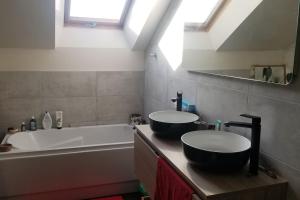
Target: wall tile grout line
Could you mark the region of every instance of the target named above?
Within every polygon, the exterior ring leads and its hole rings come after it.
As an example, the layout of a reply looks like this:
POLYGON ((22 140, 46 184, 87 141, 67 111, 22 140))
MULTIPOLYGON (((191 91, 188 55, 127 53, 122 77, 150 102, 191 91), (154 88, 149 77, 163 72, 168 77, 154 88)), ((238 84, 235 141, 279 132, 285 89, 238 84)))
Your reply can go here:
POLYGON ((272 156, 262 151, 261 154, 269 158, 270 159, 274 160, 274 161, 286 166, 287 167, 294 170, 295 172, 296 170, 299 174, 300 176, 300 169, 295 168, 297 167, 292 166, 278 158, 272 156))
MULTIPOLYGON (((62 110, 64 113, 64 119, 65 125, 70 124, 95 124, 128 123, 128 116, 133 112, 138 112, 142 113, 143 107, 143 98, 139 98, 143 93, 144 88, 135 86, 144 81, 144 75, 142 71, 107 71, 103 72, 89 71, 84 71, 80 72, 76 71, 60 72, 53 71, 45 72, 22 72, 16 71, 14 72, 8 72, 4 73, 0 72, 0 81, 7 87, 0 87, 0 92, 5 95, 0 98, 0 120, 2 126, 14 126, 19 127, 22 121, 27 121, 31 118, 32 114, 36 115, 40 125, 42 114, 46 110, 50 112, 54 118, 55 110, 62 110), (115 79, 109 84, 109 89, 112 94, 108 94, 102 93, 97 96, 98 91, 105 92, 107 91, 98 89, 104 86, 97 82, 101 74, 106 74, 103 76, 108 76, 121 77, 121 79, 115 79), (101 111, 104 107, 106 114, 101 111), (36 87, 39 90, 31 90, 36 87), (113 115, 106 115, 113 112, 113 115), (99 118, 101 112, 101 120, 99 118), (99 102, 101 100, 101 107, 99 102)), ((1 130, 6 130, 7 127, 0 127, 1 130)), ((4 135, 3 131, 0 137, 4 135)))

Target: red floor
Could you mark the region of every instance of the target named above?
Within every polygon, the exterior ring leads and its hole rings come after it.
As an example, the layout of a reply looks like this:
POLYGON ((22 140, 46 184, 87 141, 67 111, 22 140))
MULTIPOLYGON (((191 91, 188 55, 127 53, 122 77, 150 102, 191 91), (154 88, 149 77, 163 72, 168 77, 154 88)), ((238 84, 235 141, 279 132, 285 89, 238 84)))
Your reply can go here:
POLYGON ((116 196, 114 197, 101 198, 93 199, 94 200, 122 200, 124 199, 120 196, 116 196))

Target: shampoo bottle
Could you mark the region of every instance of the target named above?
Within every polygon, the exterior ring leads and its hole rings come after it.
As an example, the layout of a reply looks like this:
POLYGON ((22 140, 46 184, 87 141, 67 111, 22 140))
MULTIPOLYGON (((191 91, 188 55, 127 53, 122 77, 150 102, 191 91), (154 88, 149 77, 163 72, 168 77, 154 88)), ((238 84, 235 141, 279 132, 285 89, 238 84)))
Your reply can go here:
POLYGON ((32 131, 36 131, 37 129, 37 122, 34 116, 33 115, 30 121, 30 130, 32 131))
POLYGON ((26 123, 24 122, 22 122, 21 127, 21 132, 25 132, 26 130, 26 123))
POLYGON ((61 129, 63 126, 63 112, 61 111, 56 111, 56 125, 57 129, 61 129))
POLYGON ((49 112, 45 112, 45 113, 42 123, 44 129, 51 129, 52 127, 52 120, 51 116, 49 112))

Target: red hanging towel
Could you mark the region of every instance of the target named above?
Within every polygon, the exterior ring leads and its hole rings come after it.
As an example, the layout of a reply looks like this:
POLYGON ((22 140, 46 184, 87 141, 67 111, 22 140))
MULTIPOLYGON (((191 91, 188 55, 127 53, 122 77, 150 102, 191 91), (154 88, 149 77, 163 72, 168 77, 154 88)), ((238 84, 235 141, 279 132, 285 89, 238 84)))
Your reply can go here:
POLYGON ((191 200, 192 198, 193 191, 182 179, 169 165, 164 159, 160 158, 159 158, 157 166, 156 188, 155 193, 155 200, 191 200))

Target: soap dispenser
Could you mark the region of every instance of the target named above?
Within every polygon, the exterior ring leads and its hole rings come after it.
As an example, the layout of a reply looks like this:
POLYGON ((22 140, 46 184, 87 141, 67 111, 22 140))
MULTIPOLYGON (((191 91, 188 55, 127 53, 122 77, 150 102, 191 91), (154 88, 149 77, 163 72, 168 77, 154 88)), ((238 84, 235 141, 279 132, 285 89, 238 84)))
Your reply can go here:
POLYGON ((45 112, 45 113, 42 123, 44 129, 51 129, 52 127, 52 120, 51 116, 49 112, 45 112))

